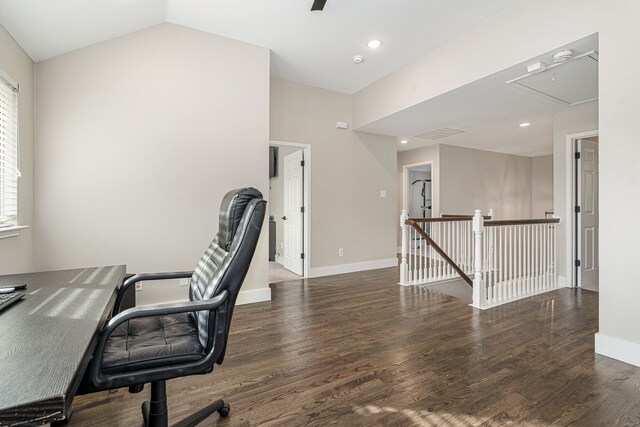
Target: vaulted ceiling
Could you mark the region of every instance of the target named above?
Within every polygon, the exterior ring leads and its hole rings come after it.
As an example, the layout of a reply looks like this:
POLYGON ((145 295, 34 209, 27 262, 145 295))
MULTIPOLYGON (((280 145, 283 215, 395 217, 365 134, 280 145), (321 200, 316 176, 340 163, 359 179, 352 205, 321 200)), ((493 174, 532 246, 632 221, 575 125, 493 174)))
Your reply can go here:
MULTIPOLYGON (((36 63, 84 47, 131 33, 164 22, 169 22, 265 47, 271 49, 271 76, 345 93, 354 93, 416 59, 516 0, 328 0, 323 12, 310 12, 312 0, 0 0, 0 21, 36 63), (365 45, 372 39, 382 40, 382 46, 374 50, 365 45), (358 65, 352 62, 353 55, 363 55, 364 61, 358 65)), ((537 60, 551 64, 551 52, 541 52, 541 56, 369 124, 358 130, 395 136, 408 140, 408 144, 398 144, 398 150, 407 150, 439 143, 531 156, 550 154, 554 114, 573 108, 517 89, 505 82, 526 73, 526 65, 537 60), (443 128, 451 128, 464 131, 435 141, 417 135, 443 128), (532 122, 531 126, 523 129, 516 126, 523 121, 532 122)), ((563 85, 561 93, 585 90, 597 94, 597 67, 590 73, 557 74, 548 85, 563 85)), ((597 48, 597 34, 564 47, 572 48, 581 53, 597 48)), ((546 73, 535 78, 550 79, 546 73)))
POLYGON ((170 22, 272 49, 272 76, 318 87, 348 93, 354 93, 413 60, 505 6, 514 0, 328 0, 323 12, 310 12, 312 0, 0 0, 0 22, 36 62, 103 41, 128 34, 164 22, 170 22), (372 39, 379 39, 384 43, 376 50, 369 49, 365 44, 372 39), (351 61, 354 55, 364 55, 364 62, 356 65, 351 61))

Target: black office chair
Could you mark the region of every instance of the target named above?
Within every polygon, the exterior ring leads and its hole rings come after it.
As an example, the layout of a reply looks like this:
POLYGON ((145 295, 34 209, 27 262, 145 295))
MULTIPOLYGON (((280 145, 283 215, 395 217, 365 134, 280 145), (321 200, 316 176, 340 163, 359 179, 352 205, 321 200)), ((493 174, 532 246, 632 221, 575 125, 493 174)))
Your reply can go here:
MULTIPOLYGON (((146 383, 151 383, 151 400, 143 403, 142 408, 145 426, 168 426, 166 380, 189 375, 210 373, 215 365, 223 362, 234 305, 254 253, 264 219, 266 203, 257 189, 246 188, 228 192, 222 201, 218 233, 192 272, 138 274, 126 280, 118 292, 113 316, 103 330, 92 361, 87 372, 81 393, 112 389, 128 386, 131 392, 140 392, 146 383), (129 309, 119 312, 124 292, 138 281, 162 280, 191 277, 188 302, 160 304, 129 309)), ((198 424, 216 411, 223 417, 229 414, 230 405, 218 400, 174 425, 191 426, 198 424)))

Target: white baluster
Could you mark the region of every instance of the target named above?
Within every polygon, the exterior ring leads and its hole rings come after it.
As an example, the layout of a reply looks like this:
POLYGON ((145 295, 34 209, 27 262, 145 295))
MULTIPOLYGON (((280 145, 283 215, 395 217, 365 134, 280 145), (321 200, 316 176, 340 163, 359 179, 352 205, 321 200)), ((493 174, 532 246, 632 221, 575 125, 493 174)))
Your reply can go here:
POLYGON ((420 234, 420 248, 419 269, 419 281, 420 283, 424 283, 424 279, 423 264, 423 258, 424 246, 426 242, 422 236, 420 234))
POLYGON ((407 255, 409 243, 407 232, 408 225, 405 224, 405 222, 408 218, 408 214, 406 210, 403 210, 400 216, 400 224, 402 236, 401 254, 400 273, 400 285, 408 285, 408 279, 407 274, 408 272, 407 255))
POLYGON ((497 277, 496 275, 497 271, 496 256, 497 258, 496 235, 496 227, 491 227, 492 241, 493 245, 492 250, 492 259, 493 257, 492 268, 491 293, 491 297, 492 301, 495 301, 496 293, 496 287, 497 277))
POLYGON ((547 275, 546 271, 547 263, 547 249, 548 251, 547 243, 546 224, 542 224, 541 227, 541 231, 543 235, 543 265, 542 269, 543 281, 543 289, 547 289, 547 275))
POLYGON ((495 218, 495 214, 494 209, 489 209, 489 211, 488 215, 490 220, 494 220, 495 218))
POLYGON ((524 226, 525 232, 525 263, 524 267, 525 285, 526 290, 525 291, 527 294, 531 292, 530 273, 530 260, 531 256, 530 243, 530 228, 529 224, 524 226))
POLYGON ((554 247, 553 256, 553 263, 554 267, 553 271, 554 275, 554 287, 558 287, 558 276, 557 255, 557 228, 556 224, 553 224, 553 249, 554 247))
POLYGON ((484 223, 481 211, 476 209, 473 220, 474 242, 475 251, 474 254, 474 268, 473 291, 473 301, 472 306, 480 308, 485 305, 485 294, 484 283, 482 277, 482 244, 484 227, 484 223))
POLYGON ((536 224, 533 227, 534 240, 534 244, 533 271, 533 291, 537 293, 540 289, 540 237, 539 228, 536 224))
POLYGON ((418 234, 418 230, 413 229, 413 240, 415 245, 419 245, 413 248, 413 282, 415 285, 418 281, 418 246, 422 243, 420 234, 418 234))

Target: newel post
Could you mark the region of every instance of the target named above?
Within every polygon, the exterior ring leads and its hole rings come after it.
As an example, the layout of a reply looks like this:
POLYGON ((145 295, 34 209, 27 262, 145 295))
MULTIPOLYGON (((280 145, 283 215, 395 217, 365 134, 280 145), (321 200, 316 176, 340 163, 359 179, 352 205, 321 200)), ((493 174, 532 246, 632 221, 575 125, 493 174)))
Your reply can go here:
POLYGON ((495 214, 494 209, 489 209, 489 211, 488 215, 490 218, 490 220, 494 220, 495 218, 494 219, 495 214))
POLYGON ((400 217, 400 225, 402 232, 401 260, 400 265, 400 285, 407 285, 408 268, 407 261, 407 255, 409 242, 408 239, 408 225, 404 222, 409 218, 407 210, 402 210, 400 217))
POLYGON ((473 291, 473 299, 472 306, 474 307, 481 308, 484 304, 485 293, 483 277, 483 268, 482 264, 483 256, 482 251, 483 243, 484 221, 481 210, 475 210, 475 214, 473 218, 474 246, 474 268, 473 291))

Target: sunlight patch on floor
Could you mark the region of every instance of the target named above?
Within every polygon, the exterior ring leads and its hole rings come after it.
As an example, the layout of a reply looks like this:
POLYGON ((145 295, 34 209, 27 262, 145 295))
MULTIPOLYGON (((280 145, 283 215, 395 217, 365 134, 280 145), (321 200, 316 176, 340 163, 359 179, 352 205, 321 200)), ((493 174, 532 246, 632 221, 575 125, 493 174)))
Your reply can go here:
MULTIPOLYGON (((437 426, 448 427, 465 427, 473 425, 479 425, 487 423, 492 418, 487 416, 476 416, 465 414, 452 414, 444 412, 431 412, 427 410, 420 411, 409 409, 400 409, 388 406, 382 407, 374 405, 368 405, 354 407, 354 412, 360 416, 377 415, 384 413, 398 413, 409 419, 414 426, 423 427, 433 427, 437 426)), ((517 421, 517 426, 532 427, 542 427, 546 425, 538 422, 521 421, 517 421)))

